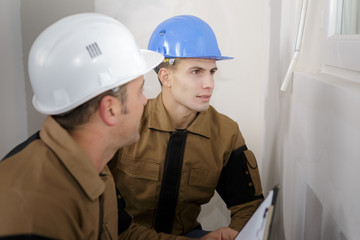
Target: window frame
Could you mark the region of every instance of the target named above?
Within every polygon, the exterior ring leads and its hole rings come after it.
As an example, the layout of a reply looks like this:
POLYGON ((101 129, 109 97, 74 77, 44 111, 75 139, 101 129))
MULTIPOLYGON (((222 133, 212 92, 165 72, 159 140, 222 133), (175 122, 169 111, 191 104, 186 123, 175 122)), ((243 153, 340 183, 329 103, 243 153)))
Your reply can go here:
POLYGON ((336 21, 338 17, 339 12, 338 7, 339 7, 338 0, 324 1, 328 2, 326 11, 327 15, 325 16, 327 27, 323 28, 327 30, 324 39, 324 45, 323 57, 322 61, 324 68, 331 72, 332 70, 336 71, 336 68, 340 68, 339 71, 353 71, 351 75, 355 76, 355 80, 359 75, 359 83, 360 81, 360 34, 354 35, 342 35, 335 33, 339 30, 336 21))

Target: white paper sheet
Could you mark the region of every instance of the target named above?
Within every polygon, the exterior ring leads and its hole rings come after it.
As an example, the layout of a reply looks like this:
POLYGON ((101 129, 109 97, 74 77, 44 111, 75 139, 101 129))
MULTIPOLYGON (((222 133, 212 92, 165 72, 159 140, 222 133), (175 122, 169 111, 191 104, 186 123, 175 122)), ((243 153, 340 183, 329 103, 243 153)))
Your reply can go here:
POLYGON ((244 227, 239 233, 235 239, 236 240, 266 240, 268 236, 269 232, 269 226, 271 222, 274 208, 272 204, 273 202, 274 190, 271 190, 265 199, 255 212, 253 215, 244 227))

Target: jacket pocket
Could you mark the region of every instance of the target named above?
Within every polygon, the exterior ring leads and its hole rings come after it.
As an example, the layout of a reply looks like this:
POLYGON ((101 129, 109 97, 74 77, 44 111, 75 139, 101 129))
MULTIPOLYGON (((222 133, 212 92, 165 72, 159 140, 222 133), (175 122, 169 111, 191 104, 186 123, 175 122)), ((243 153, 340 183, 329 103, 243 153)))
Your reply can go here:
POLYGON ((134 178, 145 179, 154 181, 158 181, 159 178, 160 166, 158 163, 154 163, 145 161, 133 160, 135 161, 120 163, 118 166, 119 170, 134 178))
POLYGON ((220 171, 210 171, 207 169, 199 169, 193 168, 195 169, 191 169, 189 179, 189 185, 202 187, 215 188, 216 186, 220 175, 220 171))
POLYGON ((152 209, 156 206, 156 202, 155 198, 157 186, 159 179, 160 166, 158 163, 146 162, 148 161, 131 160, 133 161, 127 161, 119 162, 118 166, 118 170, 116 175, 115 180, 121 195, 123 196, 126 202, 128 212, 133 215, 141 214, 144 209, 152 209))
POLYGON ((214 194, 215 189, 220 175, 220 171, 214 171, 206 169, 192 168, 189 173, 188 184, 184 198, 186 198, 185 202, 186 201, 192 202, 198 204, 204 204, 210 201, 210 200, 214 194))
POLYGON ((255 191, 254 194, 256 196, 260 196, 258 195, 262 194, 262 189, 259 171, 258 165, 254 155, 252 151, 247 150, 246 152, 245 150, 245 155, 247 160, 247 164, 252 182, 252 183, 254 186, 255 191))

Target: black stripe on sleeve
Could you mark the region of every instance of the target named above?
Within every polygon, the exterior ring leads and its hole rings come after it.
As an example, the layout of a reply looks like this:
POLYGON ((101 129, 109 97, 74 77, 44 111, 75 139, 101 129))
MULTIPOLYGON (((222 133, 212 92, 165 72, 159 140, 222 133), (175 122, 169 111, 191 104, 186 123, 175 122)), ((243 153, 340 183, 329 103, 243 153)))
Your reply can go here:
POLYGON ((245 153, 244 153, 247 149, 246 145, 245 145, 237 149, 232 152, 227 164, 222 170, 218 184, 216 188, 217 191, 222 198, 226 204, 228 208, 237 205, 252 201, 262 197, 263 196, 254 196, 255 192, 255 188, 250 175, 247 162, 248 162, 245 153))

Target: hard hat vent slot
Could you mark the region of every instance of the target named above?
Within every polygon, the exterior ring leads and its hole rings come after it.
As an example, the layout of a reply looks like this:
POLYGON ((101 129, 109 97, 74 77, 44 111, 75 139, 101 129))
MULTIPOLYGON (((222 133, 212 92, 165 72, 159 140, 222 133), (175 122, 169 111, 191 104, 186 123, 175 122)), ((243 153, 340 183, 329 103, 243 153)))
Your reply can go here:
POLYGON ((165 35, 166 31, 167 30, 163 30, 161 31, 160 31, 159 35, 161 36, 165 35))
POLYGON ((87 46, 86 47, 86 48, 91 58, 94 58, 99 56, 103 54, 102 53, 97 43, 96 42, 91 44, 87 46))

